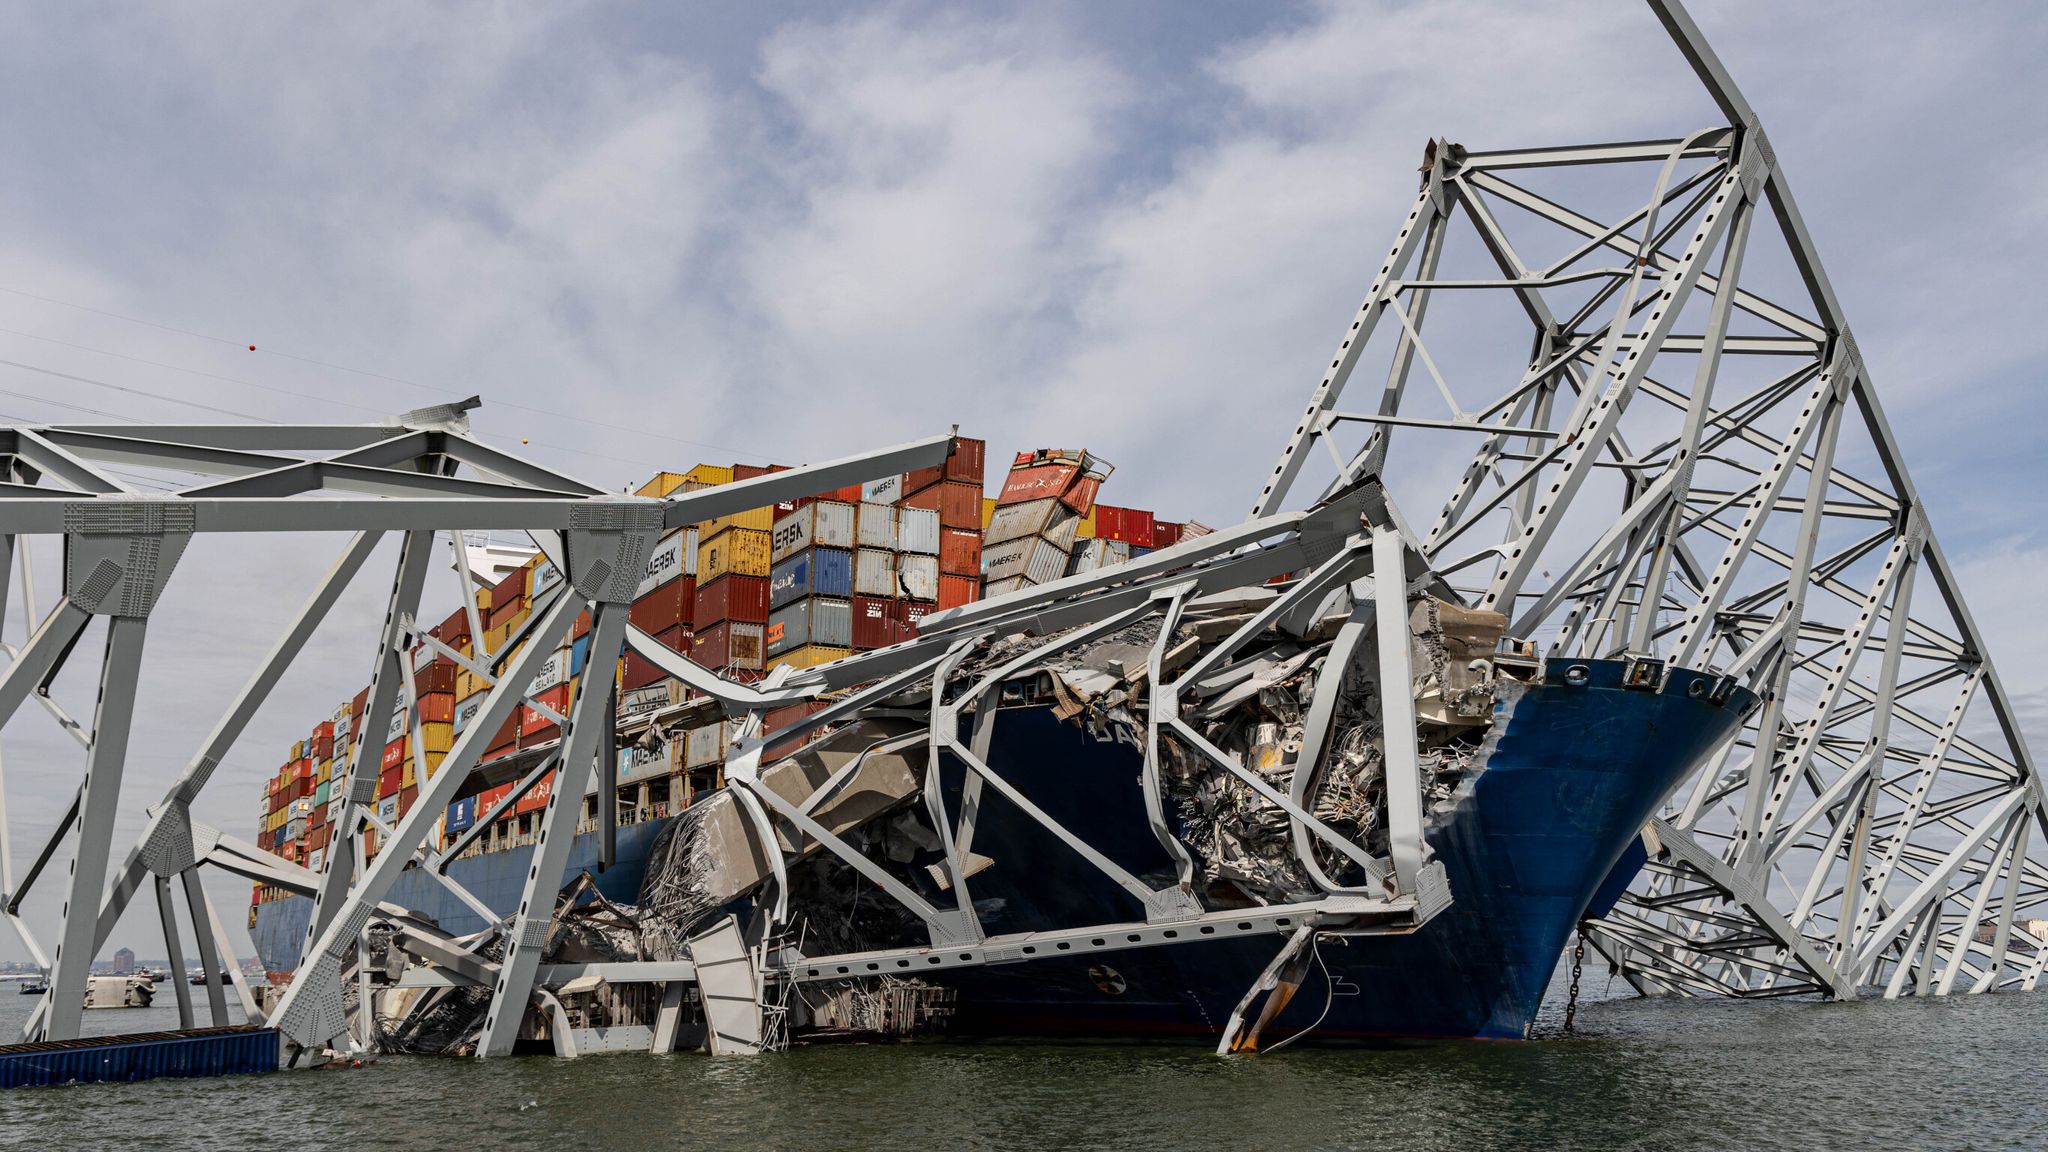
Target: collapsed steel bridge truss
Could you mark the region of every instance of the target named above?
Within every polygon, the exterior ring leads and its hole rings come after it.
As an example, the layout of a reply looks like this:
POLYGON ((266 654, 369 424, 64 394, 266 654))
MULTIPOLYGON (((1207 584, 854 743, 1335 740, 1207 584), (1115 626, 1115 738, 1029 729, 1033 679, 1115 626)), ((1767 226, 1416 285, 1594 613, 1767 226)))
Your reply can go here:
MULTIPOLYGON (((707 673, 628 625, 626 611, 648 553, 664 529, 942 460, 946 437, 661 501, 616 497, 471 439, 463 404, 410 413, 384 426, 15 427, 0 435, 0 548, 41 533, 65 541, 64 595, 39 614, 25 557, 18 594, 35 627, 0 677, 0 724, 33 701, 86 749, 76 798, 19 875, 0 840, 0 910, 53 978, 28 1034, 76 1036, 88 965, 131 900, 153 887, 174 963, 182 963, 175 885, 210 978, 229 950, 195 872, 207 865, 315 897, 305 962, 270 1018, 304 1049, 372 1039, 343 990, 372 922, 396 925, 412 988, 489 988, 479 1053, 509 1052, 529 1005, 582 978, 669 986, 655 1047, 672 1037, 681 986, 699 984, 717 1047, 744 1051, 767 1043, 766 985, 1030 958, 1034 951, 1163 946, 1190 932, 1407 931, 1453 899, 1423 851, 1410 700, 1386 693, 1388 850, 1377 856, 1332 830, 1184 721, 1180 697, 1260 635, 1345 617, 1331 644, 1374 655, 1382 683, 1407 683, 1407 594, 1420 586, 1509 616, 1511 633, 1560 658, 1623 654, 1740 677, 1767 702, 1643 834, 1648 860, 1630 893, 1586 932, 1640 991, 1714 995, 1979 992, 2038 983, 2048 942, 2020 925, 2048 894, 2038 827, 2048 811, 2009 703, 1907 473, 1865 367, 1759 122, 1677 4, 1652 1, 1728 121, 1674 140, 1488 153, 1432 142, 1415 204, 1246 524, 1113 568, 927 618, 916 641, 743 686, 707 673), (733 795, 767 844, 809 839, 865 875, 924 924, 931 946, 843 956, 804 956, 772 932, 788 889, 775 851, 767 932, 714 927, 683 960, 577 966, 542 961, 586 781, 609 771, 611 662, 593 658, 551 757, 523 768, 522 790, 557 770, 519 907, 500 918, 450 876, 431 831, 448 802, 472 788, 485 743, 586 607, 597 653, 630 646, 743 722, 726 762, 733 795), (491 684, 486 702, 395 826, 373 812, 375 772, 359 740, 346 779, 346 809, 323 869, 308 873, 190 818, 191 804, 384 533, 401 538, 362 726, 376 733, 413 700, 405 653, 422 639, 413 619, 443 532, 468 589, 460 532, 525 530, 563 575, 501 652, 450 653, 491 684), (838 780, 795 802, 762 783, 762 716, 792 700, 830 699, 800 730, 916 710, 925 754, 965 765, 967 794, 1000 793, 1133 895, 1144 919, 1013 940, 984 934, 969 899, 973 809, 948 812, 928 772, 922 801, 943 842, 953 906, 930 903, 812 817, 838 780), (113 831, 148 620, 193 533, 315 530, 355 535, 117 862, 113 831), (1179 882, 1147 883, 1053 821, 986 764, 990 694, 1076 643, 1149 619, 1163 623, 1147 671, 1146 800, 1179 882), (1165 826, 1157 782, 1164 738, 1234 775, 1288 816, 1297 854, 1324 892, 1319 900, 1218 917, 1190 895, 1191 859, 1165 826), (1175 622, 1200 599, 1293 576, 1238 628, 1192 653, 1167 653, 1175 622), (384 901, 406 867, 422 868, 493 925, 456 938, 384 901), (98 705, 89 725, 71 720, 46 689, 95 622, 104 622, 98 705), (23 899, 74 835, 64 914, 50 953, 20 915, 23 899), (966 654, 1019 631, 1059 638, 999 666, 961 674, 966 654), (111 465, 205 475, 168 496, 137 491, 111 465), (1339 406, 1361 368, 1384 386, 1364 406, 1339 406), (1348 889, 1319 869, 1340 857, 1370 879, 1348 889)), ((209 1011, 225 1022, 223 986, 208 979, 209 1011)))
POLYGON ((1421 542, 1430 564, 1553 656, 1640 655, 1741 677, 1766 703, 1644 833, 1650 862, 1622 904, 1587 927, 1589 939, 1639 991, 1709 995, 1940 993, 2036 986, 2048 957, 2048 940, 2015 924, 2048 898, 2042 851, 2043 791, 2011 706, 1905 466, 1868 371, 1763 127, 1688 16, 1676 2, 1650 2, 1727 119, 1679 139, 1486 153, 1432 142, 1415 203, 1254 510, 1270 513, 1317 463, 1337 482, 1380 473, 1405 508, 1440 508, 1421 542), (1340 406, 1351 378, 1365 365, 1385 385, 1354 408, 1340 406))

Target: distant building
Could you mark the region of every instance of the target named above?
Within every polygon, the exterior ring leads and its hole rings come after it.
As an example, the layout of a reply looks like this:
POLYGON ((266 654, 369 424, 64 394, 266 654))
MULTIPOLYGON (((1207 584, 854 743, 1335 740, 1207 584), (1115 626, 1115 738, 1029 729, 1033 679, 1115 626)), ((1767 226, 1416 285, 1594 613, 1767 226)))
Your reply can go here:
POLYGON ((132 950, 124 947, 114 952, 114 974, 123 975, 132 974, 136 967, 136 957, 132 950))

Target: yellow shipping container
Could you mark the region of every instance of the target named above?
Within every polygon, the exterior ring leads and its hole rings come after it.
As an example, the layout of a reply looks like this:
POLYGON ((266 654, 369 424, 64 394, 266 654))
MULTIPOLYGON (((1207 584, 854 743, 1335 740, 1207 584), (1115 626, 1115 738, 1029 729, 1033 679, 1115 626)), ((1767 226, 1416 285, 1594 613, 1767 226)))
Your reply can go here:
POLYGON ((701 535, 698 551, 697 579, 699 587, 724 575, 731 574, 766 577, 771 572, 771 532, 733 526, 713 535, 701 535))
POLYGON ((465 666, 457 665, 455 684, 455 694, 458 700, 465 700, 484 687, 482 680, 465 666))
POLYGON ((1092 538, 1096 537, 1097 515, 1096 507, 1092 502, 1087 512, 1081 519, 1077 533, 1078 538, 1092 538))
POLYGON ((734 478, 734 470, 732 466, 698 464, 683 474, 685 481, 711 486, 721 485, 731 483, 734 478))
POLYGON ((420 725, 424 751, 430 755, 446 753, 453 747, 454 731, 452 723, 427 722, 420 725))
POLYGON ((303 759, 304 755, 305 742, 302 740, 294 743, 292 747, 292 751, 290 759, 295 760, 303 759))
POLYGON ((635 490, 635 495, 645 497, 665 497, 672 493, 687 480, 687 475, 680 473, 663 471, 656 473, 654 477, 644 483, 635 490))
POLYGON ((317 764, 314 778, 316 784, 330 781, 332 777, 333 760, 322 760, 317 764))
POLYGON ((773 530, 774 507, 770 505, 744 511, 702 522, 698 524, 700 540, 708 538, 732 528, 752 530, 766 533, 773 530))
POLYGON ((982 526, 985 532, 992 520, 997 503, 995 498, 984 497, 982 501, 982 526))
POLYGON ((791 668, 804 669, 846 658, 852 654, 850 648, 815 645, 807 645, 784 652, 768 661, 768 668, 788 664, 791 668))

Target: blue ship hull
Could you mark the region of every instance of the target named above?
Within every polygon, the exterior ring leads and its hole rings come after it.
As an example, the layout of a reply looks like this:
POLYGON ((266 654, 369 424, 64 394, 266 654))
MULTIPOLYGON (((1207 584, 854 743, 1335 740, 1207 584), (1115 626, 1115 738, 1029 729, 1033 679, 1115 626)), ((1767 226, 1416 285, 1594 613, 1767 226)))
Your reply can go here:
MULTIPOLYGON (((1450 883, 1453 904, 1413 933, 1332 940, 1319 946, 1330 984, 1315 975, 1266 1032, 1269 1039, 1314 1023, 1318 1039, 1392 1036, 1525 1038, 1568 936, 1598 896, 1608 901, 1641 863, 1637 835, 1664 797, 1737 727, 1755 698, 1742 691, 1716 704, 1699 674, 1673 669, 1659 692, 1622 688, 1620 662, 1586 661, 1574 666, 1554 661, 1547 676, 1498 710, 1491 749, 1446 807, 1432 815, 1427 838, 1450 883), (1585 683, 1567 683, 1566 667, 1585 668, 1585 683)), ((932 974, 961 991, 953 1029, 967 1035, 1216 1036, 1284 940, 1262 936, 932 974)), ((1140 877, 1171 877, 1171 864, 1146 823, 1138 790, 1139 752, 1128 744, 1100 741, 1041 707, 1006 709, 999 716, 989 763, 1051 816, 1140 877)), ((993 792, 986 792, 973 850, 995 862, 970 880, 971 895, 990 935, 1143 919, 1135 900, 993 792)), ((449 871, 494 909, 516 907, 530 847, 455 862, 449 871)), ((289 972, 296 964, 312 902, 299 898, 259 905, 256 940, 268 968, 289 972)), ((473 913, 424 876, 408 870, 390 899, 425 912, 458 934, 483 927, 473 913)), ((598 879, 608 898, 634 901, 659 821, 619 829, 620 862, 598 879)), ((595 837, 578 836, 571 869, 595 868, 595 837)))
MULTIPOLYGON (((1395 1036, 1525 1038, 1568 937, 1596 897, 1619 889, 1641 864, 1638 833, 1665 797, 1737 726, 1755 698, 1742 691, 1716 705, 1707 678, 1674 669, 1660 692, 1623 689, 1620 662, 1586 661, 1587 683, 1570 685, 1562 662, 1496 716, 1499 735, 1483 765, 1433 819, 1427 838, 1449 881, 1453 904, 1414 933, 1327 941, 1320 946, 1329 985, 1312 968, 1299 996, 1266 1030, 1270 1038, 1310 1025, 1327 1005, 1316 1038, 1395 1036)), ((956 1033, 1096 1036, 1220 1035, 1237 1004, 1281 948, 1284 937, 1266 935, 961 971, 935 977, 960 989, 956 1033)), ((1134 781, 1141 757, 1128 745, 1097 741, 1039 708, 1003 712, 991 750, 991 765, 1061 823, 1141 877, 1171 877, 1168 859, 1148 829, 1134 781)), ((1143 919, 1136 901, 1019 812, 981 818, 972 849, 996 861, 970 881, 970 891, 991 935, 1143 919)), ((984 792, 984 811, 1006 803, 984 792)))

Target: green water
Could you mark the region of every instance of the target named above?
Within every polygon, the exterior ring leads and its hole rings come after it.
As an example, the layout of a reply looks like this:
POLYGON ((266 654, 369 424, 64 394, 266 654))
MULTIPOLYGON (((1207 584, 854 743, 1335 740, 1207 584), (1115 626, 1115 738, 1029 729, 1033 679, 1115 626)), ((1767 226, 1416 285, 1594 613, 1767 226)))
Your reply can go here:
MULTIPOLYGON (((1595 1001, 1580 1010, 1581 1036, 1520 1043, 1418 1043, 1371 1049, 1292 1049, 1253 1059, 1220 1059, 1198 1048, 1121 1045, 949 1044, 809 1049, 753 1059, 692 1055, 450 1061, 386 1058, 363 1070, 0 1092, 0 1148, 747 1149, 1487 1149, 2048 1148, 2048 992, 1886 1003, 1595 1001)), ((176 1022, 171 1008, 87 1014, 94 1031, 139 1030, 176 1022)), ((16 1022, 30 998, 0 1005, 0 1020, 16 1022)))

